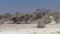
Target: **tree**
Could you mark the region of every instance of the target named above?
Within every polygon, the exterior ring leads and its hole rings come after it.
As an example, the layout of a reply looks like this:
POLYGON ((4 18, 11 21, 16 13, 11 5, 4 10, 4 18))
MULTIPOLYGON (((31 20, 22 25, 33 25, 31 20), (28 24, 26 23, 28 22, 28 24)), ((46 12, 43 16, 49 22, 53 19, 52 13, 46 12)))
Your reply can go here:
POLYGON ((0 15, 0 19, 4 18, 2 17, 4 16, 0 15))
POLYGON ((10 18, 12 17, 12 14, 8 13, 7 12, 4 16, 4 17, 9 19, 10 18))

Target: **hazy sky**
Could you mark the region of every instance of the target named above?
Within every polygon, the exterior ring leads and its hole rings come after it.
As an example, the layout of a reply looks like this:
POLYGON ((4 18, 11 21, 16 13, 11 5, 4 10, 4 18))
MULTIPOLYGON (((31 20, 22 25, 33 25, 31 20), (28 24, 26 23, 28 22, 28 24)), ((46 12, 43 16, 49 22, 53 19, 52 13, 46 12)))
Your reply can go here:
POLYGON ((52 11, 60 11, 60 0, 0 0, 0 14, 8 12, 13 13, 17 12, 26 13, 30 13, 34 11, 35 9, 40 8, 46 8, 51 10, 52 11))

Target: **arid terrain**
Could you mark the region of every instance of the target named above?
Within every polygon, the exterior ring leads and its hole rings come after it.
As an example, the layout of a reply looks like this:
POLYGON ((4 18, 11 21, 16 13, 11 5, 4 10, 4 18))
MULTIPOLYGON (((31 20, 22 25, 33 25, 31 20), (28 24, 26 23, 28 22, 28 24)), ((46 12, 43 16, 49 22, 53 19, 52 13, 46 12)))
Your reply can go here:
POLYGON ((60 15, 59 17, 60 13, 49 13, 49 11, 47 9, 45 13, 44 11, 41 13, 39 13, 40 9, 38 9, 32 14, 23 14, 17 13, 14 15, 13 15, 9 13, 3 14, 5 15, 0 15, 0 34, 60 34, 60 15))
POLYGON ((38 25, 36 24, 4 24, 0 25, 0 34, 60 34, 60 24, 50 25, 47 27, 43 28, 39 28, 35 27, 38 25))

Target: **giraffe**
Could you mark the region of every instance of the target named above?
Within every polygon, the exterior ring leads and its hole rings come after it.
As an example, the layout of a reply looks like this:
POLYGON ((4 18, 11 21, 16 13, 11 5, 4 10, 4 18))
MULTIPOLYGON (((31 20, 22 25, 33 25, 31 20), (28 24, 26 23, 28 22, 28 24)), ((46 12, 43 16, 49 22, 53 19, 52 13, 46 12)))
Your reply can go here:
POLYGON ((40 9, 37 9, 33 14, 33 15, 36 19, 38 16, 38 18, 42 16, 39 15, 40 9))

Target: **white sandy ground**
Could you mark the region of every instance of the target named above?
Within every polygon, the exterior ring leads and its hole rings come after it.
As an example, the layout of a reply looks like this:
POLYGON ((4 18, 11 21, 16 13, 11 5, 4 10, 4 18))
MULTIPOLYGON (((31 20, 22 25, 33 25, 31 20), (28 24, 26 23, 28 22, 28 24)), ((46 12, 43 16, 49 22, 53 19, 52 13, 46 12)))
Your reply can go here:
POLYGON ((37 25, 35 24, 17 24, 19 25, 15 24, 4 24, 0 25, 0 34, 59 34, 60 32, 60 24, 52 25, 47 26, 49 27, 43 28, 36 28, 37 25))

